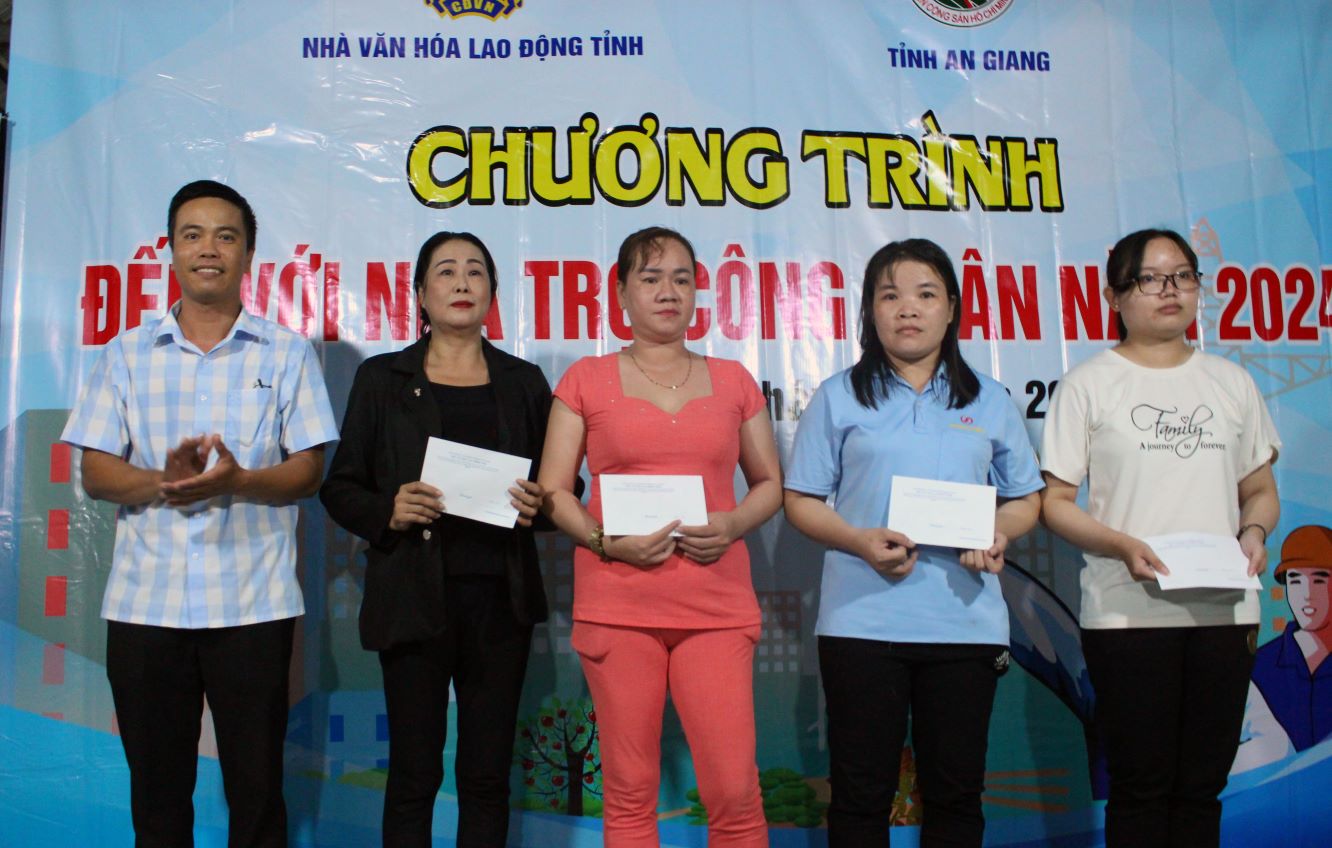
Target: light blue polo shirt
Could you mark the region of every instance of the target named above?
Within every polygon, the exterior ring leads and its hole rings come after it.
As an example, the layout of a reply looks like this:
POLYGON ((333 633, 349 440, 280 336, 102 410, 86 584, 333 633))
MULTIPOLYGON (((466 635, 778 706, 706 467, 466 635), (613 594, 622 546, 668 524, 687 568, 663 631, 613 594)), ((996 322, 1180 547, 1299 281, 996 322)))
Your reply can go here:
MULTIPOLYGON (((874 409, 863 407, 855 398, 848 369, 823 382, 801 418, 784 487, 816 496, 831 496, 836 512, 854 527, 886 526, 893 474, 994 486, 1001 498, 1018 498, 1043 488, 1036 457, 1015 404, 1000 383, 978 373, 982 389, 972 403, 961 409, 948 409, 949 381, 941 369, 920 394, 894 374, 891 394, 874 409)), ((997 574, 978 574, 960 565, 958 550, 920 545, 918 563, 908 576, 898 579, 882 576, 857 556, 830 549, 825 555, 816 634, 899 642, 1008 644, 1008 615, 997 574)))

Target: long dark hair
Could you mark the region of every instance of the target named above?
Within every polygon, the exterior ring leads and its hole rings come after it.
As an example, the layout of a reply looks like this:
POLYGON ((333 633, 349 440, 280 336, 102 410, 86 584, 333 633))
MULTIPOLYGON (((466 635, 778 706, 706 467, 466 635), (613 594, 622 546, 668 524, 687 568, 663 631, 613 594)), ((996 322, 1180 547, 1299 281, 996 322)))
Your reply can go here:
POLYGON ((890 243, 877 251, 867 263, 863 282, 860 316, 860 333, 861 357, 852 368, 850 378, 856 398, 863 407, 877 409, 880 398, 887 399, 892 389, 890 377, 895 371, 879 339, 874 318, 874 300, 878 281, 886 274, 890 274, 897 263, 904 261, 916 261, 931 267, 944 283, 948 298, 954 305, 953 313, 941 343, 938 368, 943 370, 949 382, 950 391, 949 408, 962 408, 972 402, 980 392, 980 380, 962 357, 958 340, 961 309, 961 289, 950 258, 940 246, 928 239, 907 239, 890 243))
POLYGON ((489 250, 479 237, 469 232, 458 232, 442 231, 434 234, 425 241, 420 249, 414 269, 413 283, 418 305, 418 319, 421 323, 422 332, 429 332, 430 324, 429 317, 422 303, 422 294, 425 287, 430 260, 435 250, 444 243, 455 240, 467 242, 477 248, 482 256, 484 265, 490 280, 490 299, 493 306, 497 292, 498 281, 495 263, 489 250))
MULTIPOLYGON (((1147 245, 1154 239, 1163 238, 1171 241, 1178 246, 1193 270, 1198 271, 1198 258, 1191 246, 1178 232, 1167 229, 1144 229, 1129 234, 1120 239, 1111 250, 1106 260, 1106 285, 1117 295, 1124 295, 1135 287, 1134 281, 1140 271, 1147 245)), ((1127 340, 1129 333, 1121 315, 1117 311, 1115 316, 1120 340, 1127 340)))

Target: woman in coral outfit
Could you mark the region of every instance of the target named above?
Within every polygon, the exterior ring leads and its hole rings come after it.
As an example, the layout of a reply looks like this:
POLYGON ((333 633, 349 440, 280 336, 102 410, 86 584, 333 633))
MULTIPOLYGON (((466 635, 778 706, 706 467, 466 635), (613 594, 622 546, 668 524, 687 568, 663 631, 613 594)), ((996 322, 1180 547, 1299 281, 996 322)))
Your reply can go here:
POLYGON ((767 836, 755 759, 752 659, 761 624, 743 536, 773 515, 781 503, 780 465, 763 397, 752 376, 738 362, 702 356, 685 348, 685 333, 694 316, 695 259, 692 247, 680 233, 651 227, 629 236, 620 247, 618 293, 632 326, 634 342, 620 352, 576 361, 557 386, 539 480, 549 493, 543 509, 576 542, 573 646, 579 655, 597 711, 603 767, 605 844, 611 848, 656 846, 661 723, 668 690, 685 729, 709 823, 709 846, 766 846, 767 836), (602 525, 601 474, 700 475, 703 481, 709 523, 693 527, 673 521, 647 536, 605 536, 602 525), (586 508, 573 493, 574 480, 585 456, 592 476, 592 493, 586 508), (737 461, 750 487, 738 504, 733 482, 737 461))

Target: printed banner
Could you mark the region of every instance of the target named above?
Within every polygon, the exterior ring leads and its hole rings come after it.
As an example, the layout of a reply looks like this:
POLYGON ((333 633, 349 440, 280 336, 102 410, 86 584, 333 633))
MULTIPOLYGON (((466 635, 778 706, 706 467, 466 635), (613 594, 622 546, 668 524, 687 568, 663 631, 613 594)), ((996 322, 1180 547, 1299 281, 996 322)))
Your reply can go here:
MULTIPOLYGON (((82 494, 75 453, 56 439, 91 367, 111 338, 161 314, 179 295, 166 238, 166 202, 184 182, 218 178, 246 195, 258 215, 257 255, 243 292, 246 308, 304 334, 316 345, 339 420, 356 365, 417 338, 411 264, 422 241, 440 229, 474 231, 496 255, 499 295, 486 332, 499 347, 541 365, 552 384, 576 358, 615 350, 631 337, 616 295, 615 249, 626 234, 652 223, 675 227, 694 240, 700 266, 691 348, 741 361, 761 383, 783 453, 816 386, 858 358, 860 286, 867 258, 889 240, 923 235, 945 246, 960 272, 963 354, 1009 389, 1035 443, 1060 375, 1115 341, 1114 319, 1101 295, 1105 252, 1121 235, 1149 225, 1179 229, 1193 244, 1208 278, 1196 343, 1247 368, 1265 396, 1285 445, 1276 467, 1283 519, 1267 543, 1273 568, 1297 527, 1332 528, 1332 211, 1332 6, 1305 2, 1112 3, 1040 0, 782 3, 345 0, 101 3, 17 0, 12 36, 0 345, 0 830, 13 845, 73 845, 130 839, 128 778, 106 678, 101 596, 110 566, 115 510, 82 494)), ((990 739, 985 807, 990 845, 1097 844, 1103 839, 1104 757, 1089 730, 1093 702, 1077 631, 1079 553, 1039 528, 1012 549, 1003 575, 1016 661, 1000 682, 990 739)), ((364 578, 363 545, 328 519, 314 499, 302 503, 300 570, 308 612, 297 627, 286 782, 294 845, 359 846, 377 841, 388 752, 379 662, 359 646, 356 619, 364 578)), ((1255 684, 1240 754, 1223 798, 1226 844, 1320 844, 1332 823, 1323 788, 1332 785, 1332 674, 1327 584, 1289 587, 1265 576, 1255 684), (1289 705, 1273 693, 1282 674, 1309 702, 1289 705)), ((827 739, 813 634, 822 550, 777 516, 748 539, 764 626, 755 666, 760 766, 773 845, 826 845, 827 739)), ((538 537, 553 618, 536 629, 513 770, 514 845, 600 845, 601 782, 595 711, 571 647, 572 546, 554 533, 538 537)), ((659 807, 664 845, 704 845, 706 817, 679 721, 668 709, 659 807)), ((200 844, 218 844, 227 821, 210 724, 206 722, 196 803, 200 844)), ((895 840, 915 845, 921 811, 910 749, 903 758, 895 840)), ((457 811, 451 770, 435 810, 436 844, 452 844, 457 811)))

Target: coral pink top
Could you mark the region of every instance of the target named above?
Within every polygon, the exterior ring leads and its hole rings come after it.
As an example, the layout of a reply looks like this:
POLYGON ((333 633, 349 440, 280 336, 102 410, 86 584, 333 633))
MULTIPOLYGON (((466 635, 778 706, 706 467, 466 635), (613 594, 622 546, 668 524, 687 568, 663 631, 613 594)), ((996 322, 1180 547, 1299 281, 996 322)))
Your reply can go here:
MULTIPOLYGON (((617 354, 579 359, 563 376, 553 394, 583 418, 586 428, 586 456, 592 479, 589 513, 601 522, 600 474, 702 475, 708 513, 734 510, 736 503, 734 478, 739 456, 741 424, 765 409, 765 401, 754 379, 740 362, 705 357, 713 394, 693 399, 673 416, 646 400, 623 395, 617 354)), ((759 623, 760 615, 751 580, 748 551, 743 540, 737 540, 716 563, 704 566, 675 552, 660 566, 643 569, 618 561, 603 562, 586 547, 576 547, 573 619, 604 624, 689 629, 748 626, 759 623)))

